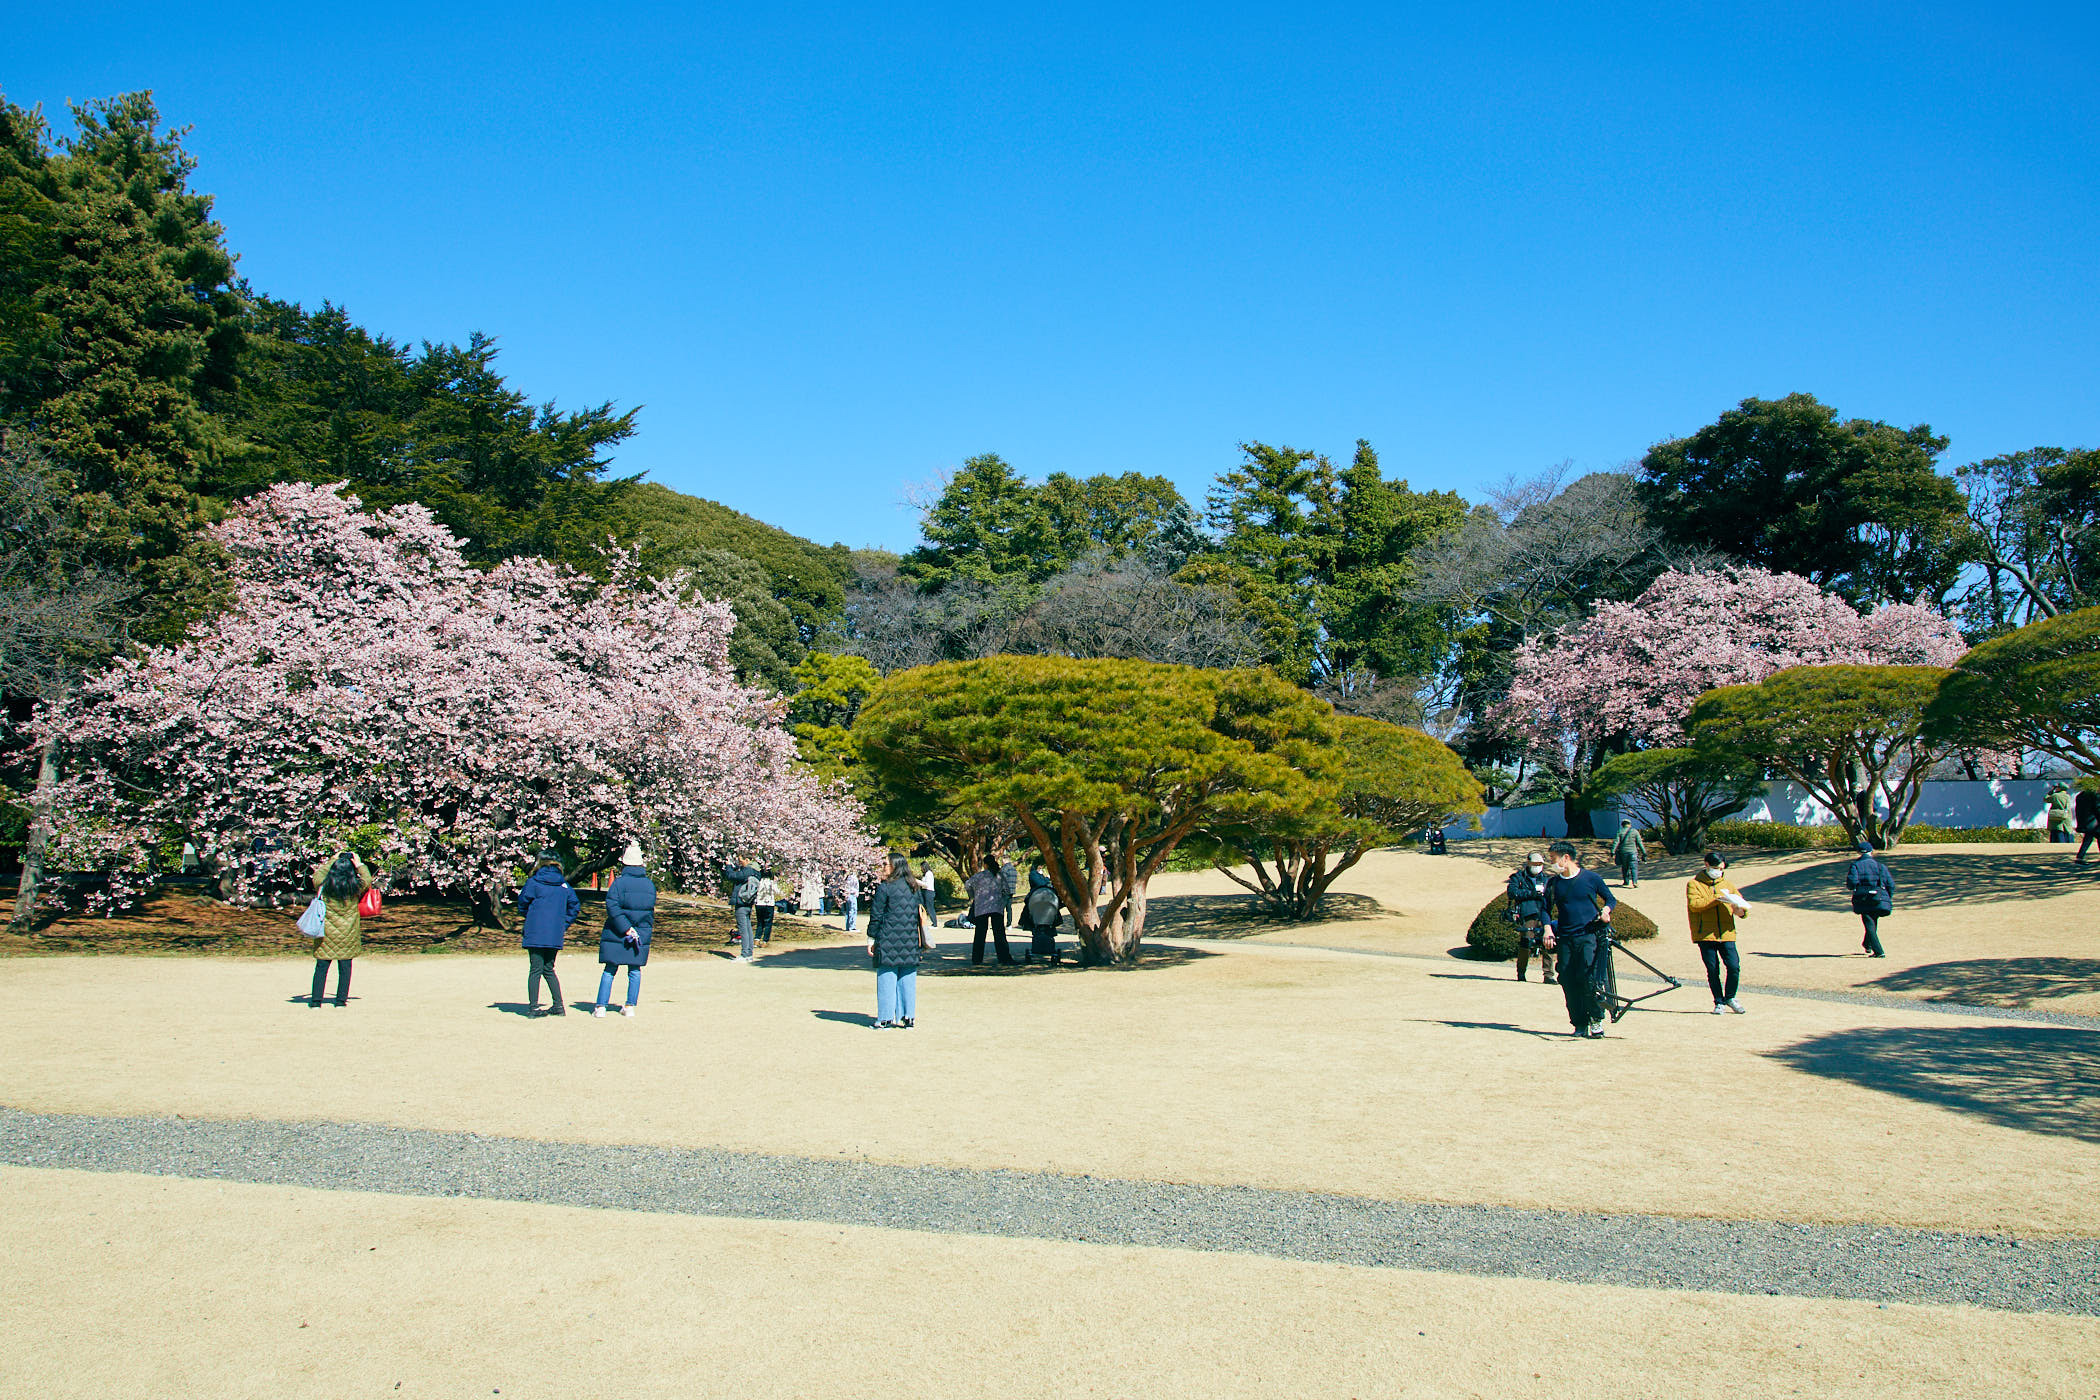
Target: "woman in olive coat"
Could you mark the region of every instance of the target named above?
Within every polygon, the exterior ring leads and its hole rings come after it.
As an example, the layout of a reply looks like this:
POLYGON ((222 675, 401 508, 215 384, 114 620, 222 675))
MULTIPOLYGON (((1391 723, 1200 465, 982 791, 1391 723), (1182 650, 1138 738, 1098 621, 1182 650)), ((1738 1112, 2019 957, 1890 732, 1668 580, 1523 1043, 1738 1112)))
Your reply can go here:
POLYGON ((325 903, 324 933, 316 948, 310 1007, 318 1010, 325 998, 328 963, 334 960, 337 968, 336 1007, 346 1008, 353 961, 362 951, 362 920, 358 902, 372 884, 368 869, 353 852, 343 851, 316 867, 313 878, 314 887, 325 903))

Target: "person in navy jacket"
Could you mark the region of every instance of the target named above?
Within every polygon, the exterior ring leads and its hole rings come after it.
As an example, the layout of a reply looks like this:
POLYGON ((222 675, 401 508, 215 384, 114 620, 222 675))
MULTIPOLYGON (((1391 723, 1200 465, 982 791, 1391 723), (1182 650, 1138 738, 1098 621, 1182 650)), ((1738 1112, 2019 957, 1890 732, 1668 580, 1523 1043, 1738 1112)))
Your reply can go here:
POLYGON ((522 944, 529 958, 527 1015, 540 1016, 539 987, 544 976, 552 1000, 546 1014, 561 1016, 567 1011, 554 963, 565 941, 566 932, 580 913, 580 897, 565 879, 558 853, 544 849, 537 858, 537 867, 518 894, 518 906, 523 916, 522 944))
POLYGON ((1597 873, 1581 869, 1577 848, 1563 840, 1549 846, 1549 858, 1556 875, 1548 882, 1543 933, 1544 948, 1558 951, 1557 973, 1575 1036, 1602 1038, 1607 1014, 1600 993, 1608 947, 1609 923, 1617 901, 1597 873))
POLYGON ((622 857, 623 866, 606 893, 606 923, 601 932, 599 958, 603 970, 592 1016, 605 1017, 617 967, 627 967, 627 998, 621 1014, 631 1018, 636 1014, 642 968, 646 965, 653 931, 653 916, 658 894, 646 871, 643 853, 638 843, 630 840, 622 857))

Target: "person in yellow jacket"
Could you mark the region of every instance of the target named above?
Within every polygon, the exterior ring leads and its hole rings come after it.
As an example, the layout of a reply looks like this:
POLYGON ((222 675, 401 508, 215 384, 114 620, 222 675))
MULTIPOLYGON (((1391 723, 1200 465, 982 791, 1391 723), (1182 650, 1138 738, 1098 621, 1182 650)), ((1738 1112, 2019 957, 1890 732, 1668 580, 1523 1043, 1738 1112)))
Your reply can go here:
POLYGON ((1745 1014, 1737 998, 1741 964, 1736 944, 1736 921, 1749 913, 1750 905, 1727 878, 1727 859, 1717 850, 1706 851, 1703 869, 1687 883, 1687 908, 1692 940, 1699 949, 1714 1000, 1713 1014, 1745 1014))

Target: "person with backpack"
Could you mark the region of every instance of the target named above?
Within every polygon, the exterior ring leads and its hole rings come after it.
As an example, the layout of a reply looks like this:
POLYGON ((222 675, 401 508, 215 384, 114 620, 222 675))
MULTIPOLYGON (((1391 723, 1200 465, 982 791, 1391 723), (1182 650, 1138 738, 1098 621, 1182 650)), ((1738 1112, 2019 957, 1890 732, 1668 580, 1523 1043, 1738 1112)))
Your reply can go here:
POLYGON ((1878 935, 1879 919, 1892 913, 1894 890, 1892 875, 1886 865, 1875 857, 1871 843, 1863 838, 1856 843, 1857 858, 1848 866, 1845 883, 1850 892, 1853 911, 1861 917, 1864 931, 1863 950, 1872 958, 1883 958, 1885 952, 1878 935))
POLYGON ((1543 983, 1550 985, 1556 982, 1552 959, 1544 952, 1543 930, 1547 888, 1552 877, 1546 872, 1544 853, 1535 850, 1527 854, 1524 865, 1511 874, 1506 887, 1508 916, 1517 931, 1517 980, 1525 981, 1529 960, 1535 956, 1539 959, 1543 983))
POLYGON ((1706 851, 1702 870, 1687 883, 1687 908, 1691 937, 1701 955, 1714 1003, 1713 1014, 1745 1014, 1737 998, 1741 961, 1736 945, 1736 920, 1750 912, 1748 902, 1726 877, 1727 861, 1719 850, 1706 851))
POLYGON ((355 853, 345 850, 317 866, 313 878, 314 889, 325 905, 323 933, 317 945, 309 1006, 317 1010, 325 1000, 328 965, 333 960, 337 971, 336 1007, 346 1009, 353 961, 362 951, 362 902, 372 883, 368 869, 355 853))
POLYGON ((521 944, 528 955, 527 1016, 540 1017, 539 992, 543 977, 547 985, 551 1001, 545 1015, 564 1016, 567 1010, 555 965, 569 928, 580 914, 580 897, 565 879, 559 855, 553 850, 542 850, 537 858, 537 867, 519 892, 517 903, 523 917, 521 944))
POLYGON ((874 1029, 911 1028, 915 1025, 917 976, 923 950, 934 946, 907 857, 900 851, 891 854, 888 877, 874 889, 870 905, 867 948, 877 976, 877 1007, 874 1029))
POLYGON ((1558 952, 1557 976, 1576 1037, 1603 1038, 1608 1010, 1601 1001, 1611 921, 1617 901, 1597 873, 1581 869, 1579 850, 1569 842, 1555 841, 1548 849, 1555 875, 1548 883, 1542 940, 1545 948, 1558 952))
POLYGON ((1052 882, 1038 862, 1033 865, 1029 874, 1029 892, 1023 903, 1021 926, 1031 934, 1030 957, 1042 956, 1054 967, 1061 963, 1056 937, 1061 921, 1061 906, 1052 882))
POLYGON ((1619 830, 1611 846, 1611 854, 1621 874, 1623 887, 1638 887, 1640 862, 1645 858, 1645 847, 1640 835, 1630 818, 1622 818, 1619 830))
POLYGON ((627 968, 627 999, 621 1014, 631 1018, 636 1014, 642 968, 647 964, 653 931, 653 916, 658 893, 646 870, 639 842, 629 841, 622 856, 622 867, 606 893, 606 921, 601 933, 599 955, 602 971, 592 1017, 605 1017, 617 969, 627 968))
POLYGON ((733 864, 724 870, 722 878, 728 889, 728 898, 735 918, 736 936, 741 949, 737 960, 747 965, 753 961, 754 929, 754 912, 763 874, 740 855, 733 864))
POLYGON ((753 904, 754 930, 756 941, 770 945, 780 893, 774 869, 768 866, 760 871, 761 876, 753 904))
POLYGON ((975 930, 971 961, 973 966, 982 964, 987 933, 993 935, 999 965, 1011 965, 1015 962, 1008 945, 1006 927, 1007 902, 997 857, 988 852, 983 859, 981 869, 970 877, 966 886, 970 901, 969 914, 975 930))

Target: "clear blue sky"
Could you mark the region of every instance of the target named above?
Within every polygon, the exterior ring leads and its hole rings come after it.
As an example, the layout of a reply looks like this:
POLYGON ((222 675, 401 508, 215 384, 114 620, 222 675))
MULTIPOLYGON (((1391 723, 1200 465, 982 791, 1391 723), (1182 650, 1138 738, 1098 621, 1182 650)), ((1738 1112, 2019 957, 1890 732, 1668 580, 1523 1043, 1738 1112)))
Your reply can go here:
POLYGON ((1171 475, 1194 500, 1250 437, 1342 453, 1368 436, 1391 474, 1463 491, 1560 461, 1608 468, 1748 397, 1809 390, 1847 414, 1934 425, 1958 462, 2026 446, 2100 444, 2100 6, 2010 4, 1043 6, 1015 18, 986 5, 774 7, 757 16, 631 5, 39 6, 10 14, 0 85, 14 102, 46 106, 148 87, 189 139, 243 271, 259 288, 312 305, 332 298, 371 328, 408 340, 497 334, 511 381, 536 398, 645 406, 620 465, 825 541, 907 547, 916 535, 904 488, 973 453, 996 450, 1029 474, 1134 469, 1171 475))

